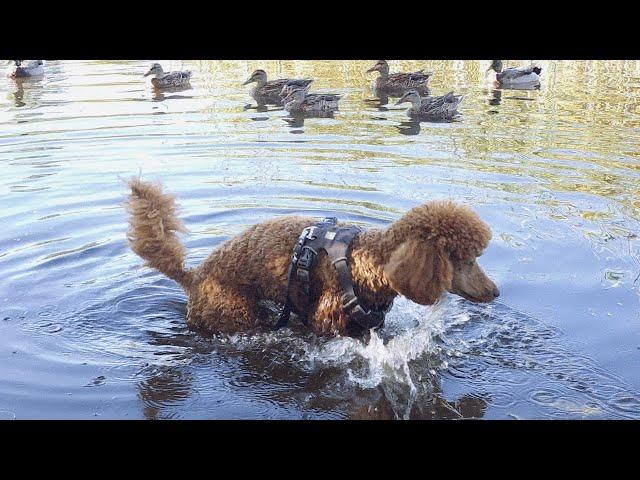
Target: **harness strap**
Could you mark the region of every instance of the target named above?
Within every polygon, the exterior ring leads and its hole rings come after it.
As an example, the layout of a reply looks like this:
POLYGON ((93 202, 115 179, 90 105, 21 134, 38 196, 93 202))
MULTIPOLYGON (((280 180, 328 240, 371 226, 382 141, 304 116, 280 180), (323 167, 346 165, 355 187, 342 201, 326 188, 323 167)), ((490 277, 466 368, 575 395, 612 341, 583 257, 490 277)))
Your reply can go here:
POLYGON ((294 266, 295 264, 293 259, 289 266, 287 277, 287 294, 285 303, 283 309, 279 315, 278 320, 274 329, 276 330, 281 328, 287 325, 290 318, 291 310, 292 306, 288 292, 291 281, 295 270, 294 266))
MULTIPOLYGON (((350 320, 354 320, 361 328, 368 329, 379 327, 384 321, 385 315, 391 307, 392 303, 387 304, 382 310, 365 310, 361 305, 354 291, 352 277, 348 265, 347 254, 352 240, 361 230, 358 226, 337 227, 337 218, 329 217, 312 227, 305 228, 299 238, 294 250, 291 263, 288 272, 287 294, 285 304, 274 329, 286 326, 289 320, 292 307, 290 292, 291 283, 294 278, 298 279, 306 303, 304 310, 308 308, 310 292, 309 279, 318 251, 325 250, 330 261, 337 274, 339 284, 342 291, 341 307, 350 320)), ((303 321, 306 325, 306 316, 302 315, 303 321)))
MULTIPOLYGON (((275 328, 276 330, 287 325, 291 314, 292 305, 289 293, 292 280, 296 274, 299 274, 298 264, 304 247, 307 240, 315 227, 307 227, 302 232, 294 248, 291 263, 290 263, 287 275, 287 288, 285 304, 276 324, 275 328)), ((305 293, 308 297, 308 275, 307 277, 306 288, 304 288, 305 284, 303 282, 303 288, 305 293)), ((303 265, 306 265, 307 257, 303 261, 303 265)), ((306 318, 303 322, 306 323, 306 318)))
POLYGON ((342 292, 342 307, 345 313, 358 323, 361 327, 367 330, 380 326, 383 322, 388 308, 381 311, 373 310, 366 310, 361 306, 355 293, 353 287, 352 279, 346 257, 342 257, 333 261, 332 264, 338 275, 338 279, 342 292))

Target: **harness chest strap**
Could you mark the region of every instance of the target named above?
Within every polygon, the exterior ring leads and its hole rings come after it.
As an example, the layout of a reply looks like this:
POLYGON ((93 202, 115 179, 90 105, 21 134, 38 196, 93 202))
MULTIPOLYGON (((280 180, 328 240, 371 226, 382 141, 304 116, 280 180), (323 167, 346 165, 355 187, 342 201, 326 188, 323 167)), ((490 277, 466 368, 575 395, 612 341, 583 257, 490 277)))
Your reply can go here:
MULTIPOLYGON (((368 329, 380 326, 383 322, 386 314, 391 306, 391 302, 380 310, 365 310, 361 305, 354 291, 352 279, 348 264, 347 255, 351 242, 361 230, 357 226, 338 227, 336 217, 330 217, 312 227, 308 227, 304 229, 295 247, 288 273, 287 297, 284 308, 280 315, 276 329, 286 325, 289 319, 292 306, 290 295, 291 282, 295 275, 298 279, 306 300, 305 308, 308 308, 310 289, 309 282, 310 272, 313 268, 318 251, 325 250, 329 260, 336 271, 340 287, 342 291, 342 307, 349 319, 357 322, 361 327, 368 329)), ((306 323, 305 315, 302 321, 306 323)))
MULTIPOLYGON (((294 248, 291 262, 290 262, 287 274, 287 288, 285 304, 275 327, 275 330, 287 325, 289 320, 292 306, 289 293, 291 284, 294 276, 297 272, 297 267, 303 247, 309 234, 311 227, 307 227, 302 232, 294 248)), ((303 284, 303 290, 306 290, 306 294, 308 295, 308 283, 305 288, 303 284)), ((306 323, 306 318, 302 321, 306 323)))

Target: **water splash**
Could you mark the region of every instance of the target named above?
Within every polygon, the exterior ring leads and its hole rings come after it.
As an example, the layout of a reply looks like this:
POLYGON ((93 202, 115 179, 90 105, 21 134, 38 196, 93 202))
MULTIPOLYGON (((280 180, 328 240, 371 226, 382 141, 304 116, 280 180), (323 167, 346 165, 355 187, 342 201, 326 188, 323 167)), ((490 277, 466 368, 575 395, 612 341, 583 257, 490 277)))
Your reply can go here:
MULTIPOLYGON (((224 340, 242 351, 261 350, 275 362, 304 371, 317 373, 332 368, 343 372, 341 388, 348 389, 350 383, 362 394, 367 391, 381 391, 397 418, 424 418, 426 409, 435 401, 454 418, 466 417, 456 402, 445 402, 441 384, 444 380, 457 382, 458 388, 486 402, 479 415, 483 414, 485 408, 493 408, 496 416, 571 418, 640 418, 640 394, 618 377, 602 368, 592 359, 580 352, 580 345, 571 344, 559 330, 502 304, 476 305, 449 295, 432 307, 418 306, 402 298, 397 300, 382 330, 370 333, 365 339, 346 337, 323 338, 286 329, 257 335, 234 335, 224 340)), ((473 408, 473 415, 478 415, 478 408, 473 408)))
POLYGON ((386 382, 398 382, 408 385, 412 396, 418 391, 411 373, 410 363, 425 356, 437 354, 439 349, 433 338, 445 331, 447 309, 443 301, 430 308, 420 307, 401 298, 386 321, 385 332, 371 332, 367 340, 342 337, 336 338, 317 348, 309 348, 307 352, 309 360, 312 364, 342 365, 348 367, 349 379, 364 388, 374 388, 386 382))

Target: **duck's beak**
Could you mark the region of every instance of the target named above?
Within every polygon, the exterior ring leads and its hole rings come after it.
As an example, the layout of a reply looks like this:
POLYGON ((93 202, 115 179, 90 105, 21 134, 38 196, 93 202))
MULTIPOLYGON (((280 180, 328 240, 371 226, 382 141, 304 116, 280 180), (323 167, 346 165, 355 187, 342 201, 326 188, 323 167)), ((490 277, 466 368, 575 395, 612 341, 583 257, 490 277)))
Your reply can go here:
POLYGON ((254 81, 253 78, 254 77, 251 77, 248 79, 243 83, 242 84, 243 86, 248 84, 254 81))
POLYGON ((400 105, 400 104, 408 102, 407 101, 405 97, 403 97, 401 98, 396 102, 395 102, 394 106, 400 105))
POLYGON ((149 76, 152 72, 151 68, 150 70, 146 72, 143 76, 144 77, 145 77, 149 76))
POLYGON ((377 64, 375 65, 366 71, 365 73, 370 73, 378 70, 378 66, 377 64))

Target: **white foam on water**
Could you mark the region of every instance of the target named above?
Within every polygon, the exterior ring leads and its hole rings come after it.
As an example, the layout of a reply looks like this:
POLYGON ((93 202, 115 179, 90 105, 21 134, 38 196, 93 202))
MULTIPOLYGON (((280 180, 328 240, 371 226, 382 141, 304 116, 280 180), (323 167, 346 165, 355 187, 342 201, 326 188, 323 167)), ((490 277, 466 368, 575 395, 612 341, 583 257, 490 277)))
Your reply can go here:
MULTIPOLYGON (((368 340, 346 337, 337 337, 319 346, 310 345, 306 356, 312 364, 343 365, 348 368, 348 378, 363 388, 374 388, 383 383, 402 383, 408 385, 412 394, 416 394, 416 385, 410 369, 410 362, 426 355, 438 355, 441 347, 436 344, 435 337, 444 334, 447 325, 467 321, 470 317, 463 312, 455 314, 452 320, 448 300, 443 300, 430 307, 419 306, 403 298, 397 300, 393 310, 387 317, 384 329, 378 332, 372 331, 368 340)), ((439 366, 446 368, 446 362, 439 366)))
POLYGON ((422 376, 412 372, 410 366, 412 362, 426 355, 433 356, 434 362, 429 369, 434 375, 436 370, 446 369, 448 364, 445 358, 453 354, 448 348, 443 352, 443 343, 436 340, 443 338, 448 328, 467 322, 470 318, 469 312, 457 307, 457 301, 447 296, 432 306, 421 306, 401 297, 397 299, 391 312, 387 315, 384 328, 378 331, 373 331, 365 338, 339 336, 330 338, 313 335, 302 335, 287 328, 274 332, 254 334, 236 334, 218 339, 224 343, 228 343, 237 348, 263 351, 272 348, 286 353, 286 360, 295 362, 298 367, 309 370, 331 366, 344 368, 349 381, 365 389, 374 388, 380 385, 408 385, 410 396, 418 392, 416 383, 423 381, 422 376))

